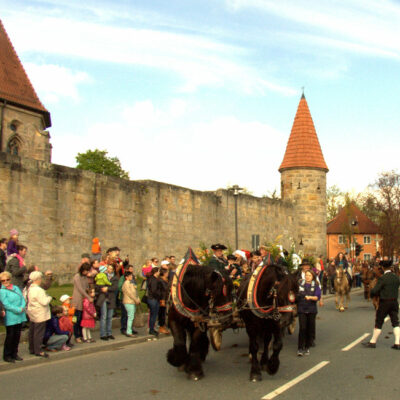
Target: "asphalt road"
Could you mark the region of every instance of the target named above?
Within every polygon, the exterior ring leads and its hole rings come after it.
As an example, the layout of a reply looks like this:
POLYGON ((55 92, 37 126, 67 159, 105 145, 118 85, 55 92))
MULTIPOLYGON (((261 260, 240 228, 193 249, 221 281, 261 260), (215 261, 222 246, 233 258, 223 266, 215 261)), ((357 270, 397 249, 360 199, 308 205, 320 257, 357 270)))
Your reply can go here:
POLYGON ((281 353, 281 366, 276 376, 270 376, 264 371, 262 382, 253 383, 249 381, 250 366, 247 355, 248 341, 244 329, 237 333, 230 331, 224 333, 222 350, 218 353, 211 350, 204 366, 205 378, 196 382, 187 380, 186 375, 166 363, 165 353, 171 346, 171 339, 163 339, 156 341, 131 345, 111 350, 64 360, 46 362, 41 365, 30 366, 0 373, 0 400, 71 399, 137 399, 141 400, 152 399, 201 399, 225 400, 260 399, 284 385, 291 385, 296 378, 317 366, 322 367, 274 398, 281 400, 318 399, 400 400, 400 352, 391 349, 393 338, 390 322, 386 322, 376 349, 365 349, 359 343, 347 351, 342 349, 373 329, 374 312, 371 304, 362 299, 361 294, 355 294, 348 311, 341 313, 335 310, 333 299, 328 299, 320 310, 317 321, 317 346, 311 349, 310 357, 297 357, 297 333, 284 339, 284 347, 281 353))

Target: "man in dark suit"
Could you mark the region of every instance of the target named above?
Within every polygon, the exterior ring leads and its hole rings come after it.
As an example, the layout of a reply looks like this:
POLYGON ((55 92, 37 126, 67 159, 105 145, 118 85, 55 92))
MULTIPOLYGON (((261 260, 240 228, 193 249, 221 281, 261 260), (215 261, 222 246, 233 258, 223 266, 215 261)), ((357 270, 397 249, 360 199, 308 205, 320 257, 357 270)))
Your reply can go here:
POLYGON ((379 279, 375 287, 371 291, 371 297, 375 296, 379 296, 379 306, 376 312, 375 328, 371 340, 362 344, 368 348, 375 348, 377 340, 381 332, 385 317, 389 315, 392 323, 395 342, 395 344, 391 347, 396 350, 400 350, 400 331, 398 313, 399 309, 398 298, 398 292, 400 284, 400 280, 398 276, 394 274, 391 270, 392 261, 388 260, 383 260, 380 265, 384 268, 384 274, 379 279))
POLYGON ((6 254, 7 244, 7 240, 6 238, 2 238, 0 241, 0 273, 4 271, 6 266, 6 254))
POLYGON ((214 270, 221 272, 225 271, 225 266, 229 265, 227 260, 223 255, 223 250, 227 250, 227 247, 222 244, 217 243, 212 245, 211 248, 212 249, 214 253, 208 265, 214 268, 214 270))

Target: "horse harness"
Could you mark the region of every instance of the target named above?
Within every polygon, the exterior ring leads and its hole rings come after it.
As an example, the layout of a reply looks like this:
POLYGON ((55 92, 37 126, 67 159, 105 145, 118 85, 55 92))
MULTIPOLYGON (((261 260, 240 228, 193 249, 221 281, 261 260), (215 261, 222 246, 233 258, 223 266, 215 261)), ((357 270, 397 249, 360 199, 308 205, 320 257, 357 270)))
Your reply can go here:
POLYGON ((291 304, 280 306, 278 305, 277 294, 277 289, 280 283, 279 280, 275 282, 269 293, 268 298, 272 298, 272 305, 268 306, 259 306, 257 299, 257 291, 258 285, 263 274, 268 267, 268 265, 261 265, 255 269, 251 276, 247 292, 247 308, 251 310, 256 317, 267 319, 272 319, 276 321, 279 321, 281 317, 281 313, 289 312, 293 312, 296 310, 295 299, 295 294, 291 291, 289 292, 288 299, 291 304))

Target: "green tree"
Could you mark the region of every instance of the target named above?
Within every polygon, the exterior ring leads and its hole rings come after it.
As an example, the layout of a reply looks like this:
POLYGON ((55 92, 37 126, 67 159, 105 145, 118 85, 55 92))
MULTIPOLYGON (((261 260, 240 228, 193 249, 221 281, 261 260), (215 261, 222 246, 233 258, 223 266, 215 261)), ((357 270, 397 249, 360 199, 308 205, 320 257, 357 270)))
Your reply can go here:
POLYGON ((326 196, 327 198, 327 217, 328 221, 333 220, 331 219, 335 218, 339 211, 339 207, 342 205, 344 193, 342 192, 338 186, 334 185, 327 188, 326 196))
POLYGON ((79 153, 76 157, 77 167, 78 169, 87 170, 104 175, 113 176, 125 179, 129 179, 129 175, 128 172, 123 170, 120 162, 117 157, 111 157, 107 156, 108 152, 105 150, 100 150, 97 149, 93 150, 89 150, 84 153, 79 153))

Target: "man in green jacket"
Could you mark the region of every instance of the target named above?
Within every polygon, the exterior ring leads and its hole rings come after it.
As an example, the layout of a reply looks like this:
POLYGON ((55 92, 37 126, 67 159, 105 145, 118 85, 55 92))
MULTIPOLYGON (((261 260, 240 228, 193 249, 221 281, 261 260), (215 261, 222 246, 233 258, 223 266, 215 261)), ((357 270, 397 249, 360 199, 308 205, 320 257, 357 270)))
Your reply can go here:
POLYGON ((400 331, 398 313, 399 309, 398 298, 398 292, 400 284, 400 280, 398 276, 394 274, 391 270, 392 261, 388 260, 385 260, 380 263, 384 269, 384 274, 379 279, 375 287, 371 291, 371 296, 379 296, 379 306, 376 312, 375 328, 371 340, 362 344, 368 348, 376 348, 376 342, 381 332, 385 317, 389 315, 392 323, 395 342, 395 344, 391 347, 396 350, 400 350, 400 331))
POLYGON ((222 244, 217 243, 212 245, 211 248, 212 249, 214 253, 208 265, 212 267, 213 267, 214 270, 221 272, 225 271, 225 266, 229 265, 227 260, 223 255, 223 250, 227 250, 227 247, 222 244))

